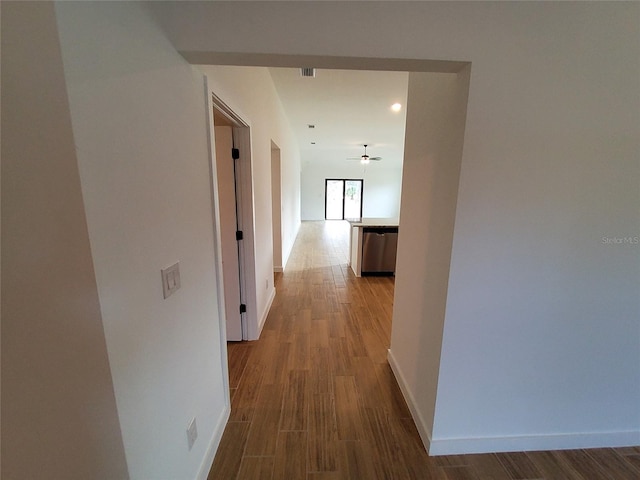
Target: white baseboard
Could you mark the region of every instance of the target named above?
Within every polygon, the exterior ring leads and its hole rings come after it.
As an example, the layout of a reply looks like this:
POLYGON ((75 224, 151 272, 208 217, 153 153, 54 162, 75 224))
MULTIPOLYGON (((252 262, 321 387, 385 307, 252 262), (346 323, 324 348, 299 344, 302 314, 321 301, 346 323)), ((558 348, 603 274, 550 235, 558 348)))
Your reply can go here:
POLYGON ((640 444, 640 431, 628 431, 626 432, 608 432, 565 434, 552 434, 525 436, 488 437, 476 438, 436 439, 431 441, 429 452, 431 456, 458 454, 549 450, 556 450, 615 447, 636 446, 640 444))
POLYGON ((490 437, 434 439, 421 415, 400 368, 395 359, 390 349, 387 358, 409 408, 423 443, 430 456, 462 454, 522 451, 556 450, 636 446, 640 445, 640 431, 598 432, 588 433, 551 434, 535 435, 490 437))
POLYGON ((226 405, 217 421, 217 422, 210 442, 202 462, 197 476, 197 480, 206 480, 213 464, 213 462, 228 420, 230 416, 230 405, 226 405))
POLYGON ((301 226, 301 222, 298 222, 295 227, 295 231, 293 235, 293 240, 289 245, 286 252, 283 252, 282 265, 282 270, 278 270, 282 272, 283 272, 289 259, 298 234, 301 226))
POLYGON ((258 326, 257 339, 255 340, 259 339, 263 328, 269 313, 270 309, 275 298, 276 292, 275 288, 271 288, 270 295, 265 308, 262 313, 258 326))
POLYGON ((430 453, 431 437, 431 433, 418 408, 415 400, 408 387, 405 379, 399 367, 391 350, 389 348, 388 353, 388 361, 407 404, 426 451, 430 453))

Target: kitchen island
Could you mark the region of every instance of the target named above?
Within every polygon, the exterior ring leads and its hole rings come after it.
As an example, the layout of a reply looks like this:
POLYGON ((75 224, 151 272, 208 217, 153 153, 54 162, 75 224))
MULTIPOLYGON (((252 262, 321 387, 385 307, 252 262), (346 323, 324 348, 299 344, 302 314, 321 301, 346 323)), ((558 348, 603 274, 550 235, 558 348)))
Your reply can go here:
MULTIPOLYGON (((399 223, 398 218, 353 218, 351 219, 346 219, 350 224, 349 265, 356 276, 382 274, 393 275, 395 271, 395 257, 396 243, 391 241, 391 237, 396 238, 399 223), (365 233, 376 233, 376 237, 381 237, 388 233, 389 239, 386 243, 386 257, 391 256, 383 270, 375 269, 373 271, 365 265, 363 270, 363 250, 365 233)), ((364 250, 372 250, 368 245, 364 250)), ((380 248, 385 246, 384 240, 380 248)))

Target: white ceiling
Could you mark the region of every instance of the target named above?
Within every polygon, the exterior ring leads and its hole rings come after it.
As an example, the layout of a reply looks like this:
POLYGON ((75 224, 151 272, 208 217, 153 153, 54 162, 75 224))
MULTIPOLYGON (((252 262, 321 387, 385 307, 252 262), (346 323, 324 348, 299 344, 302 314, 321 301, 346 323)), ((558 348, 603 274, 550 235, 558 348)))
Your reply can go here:
POLYGON ((317 162, 336 164, 345 164, 347 157, 358 157, 364 153, 363 144, 368 144, 367 153, 371 156, 380 156, 384 160, 371 163, 369 168, 398 168, 402 165, 405 125, 405 112, 407 92, 408 72, 403 72, 317 69, 315 78, 301 77, 299 69, 287 68, 268 68, 283 106, 300 146, 302 163, 317 162), (402 105, 402 110, 396 114, 390 107, 397 102, 402 105), (316 125, 313 129, 308 129, 309 124, 316 125))

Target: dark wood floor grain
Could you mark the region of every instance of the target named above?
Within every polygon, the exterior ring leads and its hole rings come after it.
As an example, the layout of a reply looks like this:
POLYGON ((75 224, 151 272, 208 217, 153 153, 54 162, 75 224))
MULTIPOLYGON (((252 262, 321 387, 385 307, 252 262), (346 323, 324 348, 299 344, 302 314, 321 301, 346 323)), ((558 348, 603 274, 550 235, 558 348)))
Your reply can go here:
POLYGON ((295 480, 414 480, 613 480, 640 479, 640 447, 543 452, 526 452, 429 457, 425 451, 409 411, 387 362, 392 316, 394 280, 388 277, 356 278, 347 266, 348 226, 345 222, 303 222, 285 272, 276 277, 276 296, 259 341, 228 344, 232 411, 208 480, 295 480))

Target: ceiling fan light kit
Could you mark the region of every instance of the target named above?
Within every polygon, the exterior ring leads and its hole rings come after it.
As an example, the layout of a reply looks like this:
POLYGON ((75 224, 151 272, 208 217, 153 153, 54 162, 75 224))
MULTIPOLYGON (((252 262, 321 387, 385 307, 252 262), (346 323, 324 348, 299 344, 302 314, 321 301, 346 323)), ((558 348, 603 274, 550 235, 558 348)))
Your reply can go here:
POLYGON ((360 160, 361 164, 365 165, 370 163, 370 161, 378 161, 382 160, 382 157, 371 157, 367 154, 366 150, 368 145, 364 143, 364 154, 359 157, 352 157, 347 159, 350 160, 360 160))

